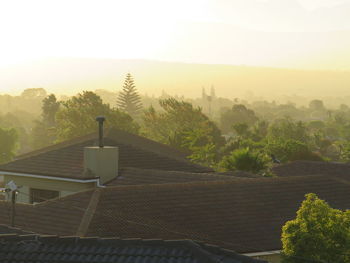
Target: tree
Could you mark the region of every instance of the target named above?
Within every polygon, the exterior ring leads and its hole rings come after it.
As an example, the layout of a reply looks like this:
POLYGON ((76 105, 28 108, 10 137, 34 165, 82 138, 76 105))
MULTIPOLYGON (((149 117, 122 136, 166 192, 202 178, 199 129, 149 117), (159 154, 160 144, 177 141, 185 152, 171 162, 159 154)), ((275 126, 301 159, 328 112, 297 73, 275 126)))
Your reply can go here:
POLYGON ((49 127, 55 126, 56 121, 55 120, 56 113, 58 112, 60 106, 60 102, 58 102, 54 94, 50 94, 49 96, 43 99, 42 110, 42 121, 49 127))
POLYGON ((252 136, 251 136, 254 141, 260 141, 264 139, 267 135, 268 134, 269 122, 268 122, 264 120, 258 120, 253 127, 253 129, 252 136))
POLYGON ((27 88, 29 89, 25 89, 21 94, 21 98, 22 97, 26 99, 39 98, 41 99, 46 97, 47 95, 47 93, 45 89, 41 88, 27 88))
POLYGON ((319 161, 323 161, 322 157, 317 154, 312 152, 309 148, 307 144, 300 141, 295 140, 291 139, 278 139, 276 140, 270 140, 266 143, 265 148, 266 152, 277 157, 281 161, 283 162, 300 160, 319 161))
POLYGON ((221 114, 220 121, 220 127, 223 133, 227 133, 231 131, 234 124, 242 123, 246 123, 249 126, 253 125, 258 119, 256 116, 254 111, 246 108, 247 107, 242 104, 236 104, 229 110, 227 110, 221 114))
POLYGON ((34 149, 41 148, 53 144, 56 139, 56 114, 58 111, 60 106, 60 102, 58 102, 54 94, 52 94, 42 100, 42 109, 41 120, 36 120, 33 129, 31 133, 30 143, 34 149))
POLYGON ((233 125, 233 128, 239 137, 240 136, 242 138, 248 138, 251 134, 250 130, 249 132, 249 128, 248 124, 244 123, 237 123, 233 125))
POLYGON ((197 107, 193 107, 193 105, 187 102, 177 100, 173 98, 158 101, 163 110, 162 112, 158 112, 152 107, 145 111, 143 118, 143 133, 148 137, 159 142, 170 145, 177 148, 187 150, 190 152, 196 146, 203 146, 212 143, 217 146, 224 144, 224 138, 222 137, 219 129, 207 116, 202 113, 201 108, 197 107))
POLYGON ((0 163, 4 163, 13 160, 11 159, 15 156, 15 152, 18 145, 17 146, 18 139, 18 135, 15 129, 13 128, 8 129, 0 128, 0 143, 1 147, 0 156, 0 163))
POLYGON ((67 101, 62 103, 62 106, 56 115, 57 129, 57 140, 61 141, 84 135, 97 131, 97 124, 95 120, 96 116, 102 115, 106 117, 106 127, 112 127, 134 133, 138 133, 139 127, 133 120, 131 116, 124 112, 111 108, 108 104, 104 104, 101 98, 94 93, 89 91, 84 91, 84 92, 73 97, 67 101))
POLYGON ((340 141, 336 143, 338 144, 340 151, 340 160, 344 162, 350 162, 350 142, 348 141, 340 141))
POLYGON ((304 123, 300 121, 296 122, 289 118, 282 118, 284 119, 279 119, 270 125, 267 137, 271 140, 282 139, 282 140, 286 140, 290 139, 306 143, 308 142, 310 138, 309 139, 308 131, 304 123))
POLYGON ((288 263, 327 262, 338 263, 349 262, 350 258, 350 211, 341 211, 330 207, 325 201, 320 199, 314 194, 307 194, 306 197, 298 211, 295 219, 287 222, 282 229, 283 261, 288 263))
POLYGON ((226 171, 231 171, 238 170, 250 172, 257 173, 265 171, 268 167, 268 162, 267 158, 257 151, 253 151, 248 148, 238 149, 234 151, 229 155, 224 157, 220 163, 219 166, 226 171))
POLYGON ((218 157, 217 152, 217 148, 213 140, 213 136, 211 136, 210 126, 203 126, 201 127, 197 127, 193 130, 185 131, 183 139, 182 146, 188 149, 192 153, 187 157, 195 163, 207 166, 212 167, 214 166, 216 162, 218 157))
POLYGON ((135 116, 139 114, 142 107, 141 99, 136 89, 133 78, 130 73, 128 73, 125 80, 123 87, 123 89, 119 94, 117 100, 117 107, 121 110, 127 113, 132 116, 135 116))
POLYGON ((314 111, 324 111, 325 109, 324 105, 322 100, 318 100, 317 99, 310 101, 309 106, 310 109, 314 111))

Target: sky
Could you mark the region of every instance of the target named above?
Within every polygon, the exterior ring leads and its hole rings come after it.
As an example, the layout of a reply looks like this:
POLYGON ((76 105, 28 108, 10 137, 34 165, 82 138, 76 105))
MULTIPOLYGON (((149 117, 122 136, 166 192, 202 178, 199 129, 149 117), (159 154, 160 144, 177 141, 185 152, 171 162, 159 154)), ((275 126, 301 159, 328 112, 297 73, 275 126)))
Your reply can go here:
POLYGON ((165 0, 110 0, 29 0, 0 1, 0 66, 5 67, 23 62, 54 57, 82 57, 128 59, 145 59, 190 62, 188 63, 237 64, 284 67, 312 68, 348 69, 350 34, 350 0, 179 0, 175 1, 165 0))

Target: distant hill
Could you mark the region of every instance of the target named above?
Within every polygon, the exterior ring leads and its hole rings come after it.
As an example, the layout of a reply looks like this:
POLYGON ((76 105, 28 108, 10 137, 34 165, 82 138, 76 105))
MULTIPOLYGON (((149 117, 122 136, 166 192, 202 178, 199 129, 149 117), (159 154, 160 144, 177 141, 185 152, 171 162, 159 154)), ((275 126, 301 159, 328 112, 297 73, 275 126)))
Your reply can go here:
POLYGON ((52 59, 14 67, 0 68, 0 93, 18 93, 26 88, 42 87, 52 93, 73 95, 83 90, 89 90, 104 89, 116 91, 121 88, 125 76, 128 71, 134 76, 137 87, 141 93, 160 95, 162 90, 171 95, 184 95, 188 97, 200 97, 202 87, 209 89, 212 84, 215 88, 218 96, 232 98, 246 96, 261 96, 278 97, 285 94, 310 97, 331 96, 350 96, 350 71, 333 71, 299 70, 258 67, 202 64, 193 64, 140 60, 95 59, 85 58, 64 58, 62 59, 52 59))

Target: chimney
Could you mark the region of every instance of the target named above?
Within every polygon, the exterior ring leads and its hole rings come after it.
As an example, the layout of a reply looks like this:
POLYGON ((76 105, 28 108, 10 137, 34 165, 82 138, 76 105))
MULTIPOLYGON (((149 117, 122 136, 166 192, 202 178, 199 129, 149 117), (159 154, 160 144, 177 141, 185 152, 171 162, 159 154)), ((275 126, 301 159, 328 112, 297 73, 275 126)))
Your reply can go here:
POLYGON ((99 117, 96 117, 96 120, 99 124, 99 147, 102 148, 104 147, 103 134, 103 124, 105 120, 105 117, 101 116, 97 116, 99 117))
POLYGON ((103 184, 115 178, 118 174, 118 164, 119 154, 118 147, 104 146, 103 129, 103 124, 105 120, 104 116, 100 116, 95 119, 99 124, 99 129, 98 146, 84 147, 84 177, 100 177, 100 183, 103 184))

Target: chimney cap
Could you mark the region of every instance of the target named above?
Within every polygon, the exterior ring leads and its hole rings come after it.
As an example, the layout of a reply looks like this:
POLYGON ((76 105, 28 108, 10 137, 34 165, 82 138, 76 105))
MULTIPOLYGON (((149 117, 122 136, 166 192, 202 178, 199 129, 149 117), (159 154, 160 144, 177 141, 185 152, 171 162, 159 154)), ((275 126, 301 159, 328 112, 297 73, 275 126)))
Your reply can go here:
POLYGON ((97 116, 96 119, 96 121, 101 122, 105 121, 107 119, 103 116, 97 116))

